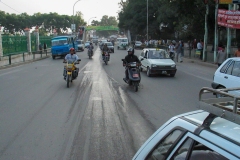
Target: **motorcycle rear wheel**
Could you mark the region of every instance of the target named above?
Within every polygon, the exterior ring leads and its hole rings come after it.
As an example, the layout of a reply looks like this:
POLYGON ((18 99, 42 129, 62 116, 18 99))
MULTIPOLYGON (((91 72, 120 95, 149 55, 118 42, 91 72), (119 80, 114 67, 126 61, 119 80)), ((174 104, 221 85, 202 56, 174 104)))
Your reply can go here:
POLYGON ((67 76, 67 88, 69 88, 69 84, 70 80, 69 81, 69 76, 67 76))

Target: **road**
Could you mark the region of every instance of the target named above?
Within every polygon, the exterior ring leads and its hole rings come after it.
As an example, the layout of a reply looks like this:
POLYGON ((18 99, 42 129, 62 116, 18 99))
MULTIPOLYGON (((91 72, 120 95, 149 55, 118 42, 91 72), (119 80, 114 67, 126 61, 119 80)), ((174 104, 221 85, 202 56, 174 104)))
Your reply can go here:
MULTIPOLYGON (((142 73, 142 79, 139 92, 134 92, 133 89, 123 82, 124 70, 121 59, 125 57, 127 51, 115 49, 115 53, 111 54, 111 58, 109 65, 105 65, 101 60, 99 47, 97 48, 92 60, 87 58, 87 51, 77 53, 82 60, 79 66, 80 70, 78 79, 76 80, 67 88, 62 76, 63 66, 62 59, 53 60, 50 58, 12 68, 0 70, 0 159, 4 160, 15 159, 22 159, 26 160, 39 159, 65 159, 112 159, 119 160, 132 158, 134 154, 149 136, 166 121, 174 115, 197 109, 198 92, 201 87, 206 86, 210 86, 215 68, 185 62, 177 64, 177 73, 175 77, 159 76, 147 77, 145 72, 142 73)), ((140 54, 141 50, 136 50, 136 55, 140 54)))

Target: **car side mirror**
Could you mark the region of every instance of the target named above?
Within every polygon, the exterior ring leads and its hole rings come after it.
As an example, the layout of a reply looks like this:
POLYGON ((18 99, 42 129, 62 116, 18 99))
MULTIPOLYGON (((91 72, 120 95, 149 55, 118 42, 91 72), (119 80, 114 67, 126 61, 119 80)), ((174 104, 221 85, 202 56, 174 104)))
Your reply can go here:
POLYGON ((145 56, 143 57, 147 59, 147 56, 145 56))

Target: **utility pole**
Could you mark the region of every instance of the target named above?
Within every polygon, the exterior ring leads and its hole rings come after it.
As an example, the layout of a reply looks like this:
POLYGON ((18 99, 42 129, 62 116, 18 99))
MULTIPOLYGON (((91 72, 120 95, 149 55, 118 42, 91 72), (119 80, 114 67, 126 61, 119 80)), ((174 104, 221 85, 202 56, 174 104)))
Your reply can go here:
POLYGON ((205 21, 205 29, 204 42, 203 55, 202 60, 205 62, 207 59, 207 51, 208 37, 208 19, 209 9, 208 0, 205 4, 206 6, 205 21))
POLYGON ((215 33, 214 48, 214 63, 216 61, 216 57, 218 48, 218 14, 219 0, 216 0, 215 9, 215 33))
MULTIPOLYGON (((232 40, 231 36, 232 38, 231 33, 232 29, 231 28, 227 28, 227 56, 228 58, 231 52, 231 38, 232 40)), ((233 5, 232 4, 228 4, 228 10, 232 10, 233 9, 233 5)))

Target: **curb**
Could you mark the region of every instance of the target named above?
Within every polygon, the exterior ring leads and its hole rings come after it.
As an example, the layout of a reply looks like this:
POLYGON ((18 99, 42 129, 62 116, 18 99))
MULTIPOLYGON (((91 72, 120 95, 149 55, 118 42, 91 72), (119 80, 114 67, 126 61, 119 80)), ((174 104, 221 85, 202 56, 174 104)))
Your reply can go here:
POLYGON ((49 58, 50 57, 52 56, 50 55, 40 58, 32 60, 28 60, 28 61, 16 63, 10 65, 6 65, 0 66, 0 70, 14 67, 19 66, 26 64, 27 64, 38 61, 49 58))

